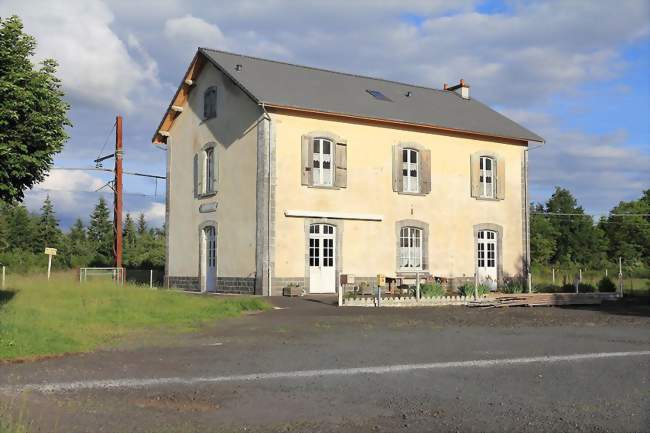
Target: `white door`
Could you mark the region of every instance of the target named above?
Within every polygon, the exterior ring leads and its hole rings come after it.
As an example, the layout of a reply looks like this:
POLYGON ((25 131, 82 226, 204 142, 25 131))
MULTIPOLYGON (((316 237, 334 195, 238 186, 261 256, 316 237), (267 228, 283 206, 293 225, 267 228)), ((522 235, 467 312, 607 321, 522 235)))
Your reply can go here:
POLYGON ((206 226, 202 232, 202 253, 203 266, 202 266, 204 282, 204 290, 208 292, 216 292, 216 231, 214 226, 206 226))
POLYGON ((335 238, 335 227, 327 224, 313 224, 310 226, 309 241, 309 265, 310 293, 335 293, 336 289, 335 238))
POLYGON ((492 288, 496 288, 497 282, 497 233, 494 231, 486 230, 478 231, 477 248, 477 267, 479 283, 486 284, 492 288))

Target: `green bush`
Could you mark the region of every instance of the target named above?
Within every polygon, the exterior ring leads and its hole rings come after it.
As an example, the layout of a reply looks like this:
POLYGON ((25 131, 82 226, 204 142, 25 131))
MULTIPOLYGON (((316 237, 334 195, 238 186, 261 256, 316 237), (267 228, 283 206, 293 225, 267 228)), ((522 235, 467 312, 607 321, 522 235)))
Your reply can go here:
POLYGON ((549 284, 545 285, 538 285, 534 287, 534 292, 539 293, 558 293, 563 291, 563 288, 557 285, 549 284))
POLYGON ((579 292, 582 293, 589 293, 596 292, 596 288, 594 285, 587 283, 580 283, 579 286, 579 292))
POLYGON ((502 293, 511 294, 515 294, 522 293, 526 291, 524 284, 520 281, 514 280, 510 281, 508 281, 502 286, 500 290, 502 293))
MULTIPOLYGON (((473 297, 475 292, 473 284, 467 283, 458 288, 462 296, 473 297)), ((490 293, 490 287, 484 284, 479 284, 476 288, 476 292, 478 296, 481 296, 490 293)))
POLYGON ((615 292, 617 288, 615 283, 608 277, 603 277, 598 283, 598 290, 601 292, 615 292))
POLYGON ((421 285, 420 290, 421 297, 431 298, 432 297, 439 297, 444 296, 446 292, 444 287, 438 281, 433 283, 428 283, 421 285))

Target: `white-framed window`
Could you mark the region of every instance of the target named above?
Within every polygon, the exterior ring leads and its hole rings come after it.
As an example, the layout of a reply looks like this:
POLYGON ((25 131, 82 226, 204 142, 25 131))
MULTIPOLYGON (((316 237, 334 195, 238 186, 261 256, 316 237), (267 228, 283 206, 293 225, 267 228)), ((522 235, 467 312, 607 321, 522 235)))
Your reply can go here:
POLYGON ((334 144, 331 140, 324 138, 315 138, 312 143, 313 149, 312 174, 312 184, 318 186, 332 186, 333 182, 333 160, 334 144))
POLYGON ((212 195, 218 191, 218 180, 219 176, 218 169, 219 164, 217 147, 216 143, 207 143, 195 156, 195 176, 196 184, 195 189, 197 196, 212 195))
POLYGON ((423 253, 422 251, 423 239, 423 230, 415 227, 402 227, 400 230, 400 261, 399 266, 401 270, 422 270, 423 253))
POLYGON ((209 119, 217 116, 217 86, 207 88, 204 94, 204 119, 209 119))
POLYGON ((479 179, 480 197, 491 198, 495 198, 495 184, 496 162, 494 158, 486 156, 480 156, 479 169, 480 172, 479 179))
POLYGON ((402 152, 402 160, 403 192, 419 193, 419 172, 418 165, 419 153, 416 149, 405 148, 402 152))

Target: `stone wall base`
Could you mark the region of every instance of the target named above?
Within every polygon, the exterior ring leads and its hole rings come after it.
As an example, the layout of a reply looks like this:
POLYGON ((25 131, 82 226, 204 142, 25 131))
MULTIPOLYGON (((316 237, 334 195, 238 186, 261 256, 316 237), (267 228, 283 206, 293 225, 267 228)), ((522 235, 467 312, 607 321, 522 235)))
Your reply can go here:
MULTIPOLYGON (((255 283, 256 281, 254 277, 218 277, 216 284, 216 293, 222 293, 245 294, 255 294, 255 283)), ((199 292, 200 290, 200 282, 198 277, 176 276, 165 276, 165 287, 182 289, 183 290, 199 292)))

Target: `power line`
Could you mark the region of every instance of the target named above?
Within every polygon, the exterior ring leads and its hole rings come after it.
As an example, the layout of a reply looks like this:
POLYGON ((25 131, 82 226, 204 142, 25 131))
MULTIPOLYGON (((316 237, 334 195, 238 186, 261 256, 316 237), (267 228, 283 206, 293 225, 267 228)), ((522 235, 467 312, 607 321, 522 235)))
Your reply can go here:
MULTIPOLYGON (((109 172, 113 173, 115 170, 107 168, 87 167, 82 167, 78 168, 72 167, 52 167, 51 170, 57 170, 80 171, 98 171, 109 172)), ((124 174, 143 177, 159 179, 166 179, 166 176, 161 176, 129 171, 123 171, 124 174)))
POLYGON ((117 123, 117 122, 118 121, 114 122, 111 128, 108 132, 105 139, 103 144, 97 156, 97 159, 99 159, 101 154, 103 151, 107 143, 109 138, 117 123))
MULTIPOLYGON (((59 192, 65 192, 86 193, 113 194, 113 191, 106 191, 96 190, 94 191, 74 189, 59 189, 38 187, 34 187, 31 191, 36 191, 59 192)), ((140 193, 132 192, 124 192, 124 194, 128 195, 146 197, 152 198, 156 198, 156 196, 149 194, 140 193)), ((156 201, 158 203, 164 203, 160 202, 156 201)))
POLYGON ((634 216, 641 216, 646 217, 650 216, 650 214, 644 213, 618 213, 614 214, 605 212, 603 213, 597 212, 592 214, 576 213, 569 213, 547 212, 534 212, 534 211, 530 214, 549 216, 573 216, 592 217, 595 215, 604 215, 617 217, 634 216))

